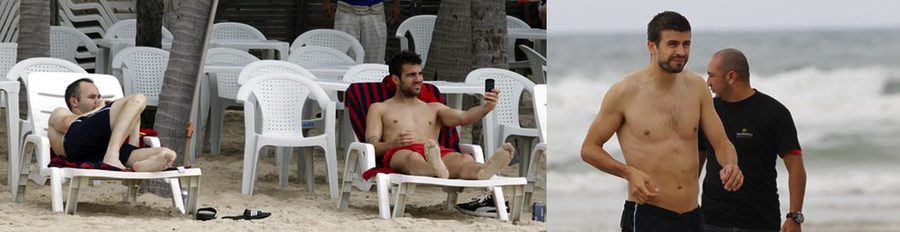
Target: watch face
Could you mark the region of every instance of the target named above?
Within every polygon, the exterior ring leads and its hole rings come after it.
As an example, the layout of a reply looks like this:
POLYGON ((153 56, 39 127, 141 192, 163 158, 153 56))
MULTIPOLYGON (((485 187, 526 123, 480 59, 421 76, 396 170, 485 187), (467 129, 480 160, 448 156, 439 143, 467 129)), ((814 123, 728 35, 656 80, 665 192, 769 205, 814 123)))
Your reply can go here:
POLYGON ((803 214, 799 213, 796 213, 794 218, 796 222, 801 223, 801 225, 804 221, 804 217, 803 214))

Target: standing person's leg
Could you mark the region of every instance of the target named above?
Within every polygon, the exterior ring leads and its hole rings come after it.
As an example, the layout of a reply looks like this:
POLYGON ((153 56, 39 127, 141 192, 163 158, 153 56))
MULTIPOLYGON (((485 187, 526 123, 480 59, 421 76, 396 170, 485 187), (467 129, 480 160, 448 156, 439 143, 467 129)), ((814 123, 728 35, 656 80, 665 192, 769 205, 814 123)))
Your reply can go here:
POLYGON ((359 36, 359 40, 363 46, 365 54, 364 61, 366 63, 384 63, 385 59, 387 35, 387 27, 386 25, 384 12, 382 9, 381 12, 363 16, 361 16, 361 35, 359 36))
POLYGON ((106 152, 103 162, 117 167, 124 168, 124 164, 119 159, 119 151, 125 140, 138 124, 140 120, 140 114, 146 106, 146 97, 141 94, 135 94, 119 99, 112 104, 109 114, 109 120, 111 131, 106 152))
POLYGON ((495 151, 489 160, 486 160, 484 164, 477 163, 470 155, 458 153, 449 153, 443 157, 443 161, 450 172, 450 177, 454 178, 476 180, 482 180, 489 179, 507 167, 513 156, 515 151, 513 147, 510 143, 505 143, 495 151))

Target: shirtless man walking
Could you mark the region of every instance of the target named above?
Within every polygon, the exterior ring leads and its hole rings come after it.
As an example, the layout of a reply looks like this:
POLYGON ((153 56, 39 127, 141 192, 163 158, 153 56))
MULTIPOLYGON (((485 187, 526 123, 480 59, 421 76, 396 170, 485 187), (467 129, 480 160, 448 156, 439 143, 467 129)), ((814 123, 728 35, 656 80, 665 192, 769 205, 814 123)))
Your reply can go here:
POLYGON ((140 94, 127 96, 112 102, 104 102, 97 88, 89 78, 83 78, 75 81, 67 87, 65 97, 68 108, 58 108, 53 111, 49 119, 48 136, 53 152, 75 162, 102 162, 101 167, 105 169, 120 170, 132 169, 141 172, 150 172, 161 171, 172 165, 176 157, 175 152, 167 148, 137 148, 139 119, 140 114, 146 105, 146 97, 140 94), (130 142, 125 144, 125 139, 131 134, 130 142))
POLYGON ((514 153, 512 145, 508 143, 502 145, 483 165, 475 161, 471 155, 463 154, 440 146, 437 141, 441 127, 452 127, 471 124, 482 118, 495 107, 499 93, 497 89, 484 93, 484 104, 465 111, 456 110, 440 103, 425 103, 417 98, 423 82, 421 59, 416 53, 404 51, 389 60, 389 72, 398 86, 395 95, 388 100, 370 105, 366 123, 366 134, 367 142, 373 144, 377 154, 384 154, 382 164, 404 174, 448 178, 479 180, 489 179, 508 165, 514 153))
POLYGON ((723 167, 719 175, 726 190, 735 191, 742 185, 743 176, 737 165, 737 157, 733 146, 725 135, 722 124, 713 108, 711 95, 701 77, 691 72, 682 72, 689 57, 691 40, 690 26, 688 20, 676 12, 666 11, 655 16, 648 25, 648 35, 647 46, 651 56, 649 65, 628 75, 611 87, 604 98, 599 112, 592 124, 582 146, 582 160, 601 170, 627 180, 629 187, 629 197, 625 204, 621 221, 622 231, 703 231, 703 225, 701 213, 698 207, 699 181, 698 130, 702 129, 715 149, 718 162, 723 167), (602 147, 614 133, 617 134, 626 165, 615 159, 602 147))

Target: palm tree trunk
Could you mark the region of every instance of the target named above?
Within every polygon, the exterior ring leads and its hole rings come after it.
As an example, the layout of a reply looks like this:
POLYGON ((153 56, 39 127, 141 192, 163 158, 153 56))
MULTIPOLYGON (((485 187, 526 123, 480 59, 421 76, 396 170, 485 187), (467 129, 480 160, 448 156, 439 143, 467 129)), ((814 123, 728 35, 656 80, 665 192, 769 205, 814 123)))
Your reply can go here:
POLYGON ((21 0, 20 5, 20 18, 18 27, 19 37, 18 35, 17 61, 21 61, 29 58, 38 57, 50 57, 49 48, 50 48, 49 39, 50 17, 50 2, 46 0, 21 0))
POLYGON ((137 10, 136 16, 137 20, 137 31, 135 44, 138 46, 143 46, 159 48, 163 47, 161 46, 163 10, 164 5, 162 0, 141 0, 135 2, 137 10))
POLYGON ((443 0, 440 4, 437 18, 434 27, 432 38, 423 74, 427 80, 440 80, 460 82, 464 81, 465 76, 472 68, 472 39, 471 0, 443 0))
MULTIPOLYGON (((185 157, 186 145, 186 129, 191 117, 195 93, 203 57, 207 44, 207 38, 214 16, 210 14, 219 0, 198 0, 184 2, 180 11, 182 13, 175 25, 174 30, 175 39, 172 46, 170 57, 159 99, 159 106, 156 116, 157 122, 154 129, 160 133, 161 142, 177 152, 181 157, 185 157)), ((186 159, 182 158, 181 163, 186 159)))
POLYGON ((508 69, 507 54, 507 34, 506 9, 504 0, 477 0, 472 2, 472 45, 473 63, 474 69, 488 67, 508 69))

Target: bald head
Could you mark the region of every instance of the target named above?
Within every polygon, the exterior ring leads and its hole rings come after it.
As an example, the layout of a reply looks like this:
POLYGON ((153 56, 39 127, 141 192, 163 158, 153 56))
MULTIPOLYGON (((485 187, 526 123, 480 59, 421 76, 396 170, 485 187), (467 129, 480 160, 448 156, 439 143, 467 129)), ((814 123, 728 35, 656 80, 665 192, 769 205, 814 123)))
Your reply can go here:
POLYGON ((724 74, 726 74, 731 71, 734 71, 738 76, 740 80, 745 81, 749 81, 750 74, 749 71, 749 65, 747 59, 743 53, 739 50, 734 48, 728 48, 720 50, 713 55, 713 59, 719 59, 718 66, 718 70, 724 74))

